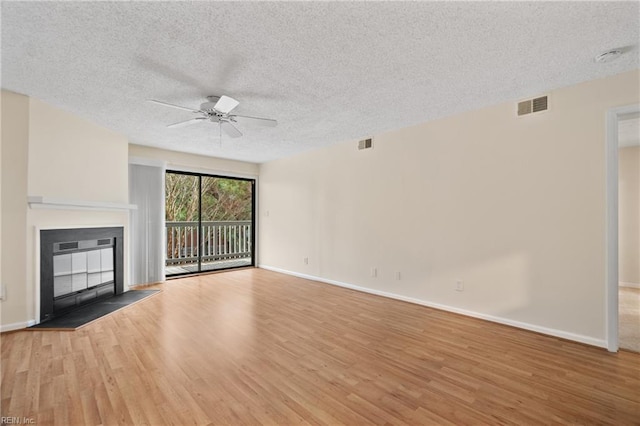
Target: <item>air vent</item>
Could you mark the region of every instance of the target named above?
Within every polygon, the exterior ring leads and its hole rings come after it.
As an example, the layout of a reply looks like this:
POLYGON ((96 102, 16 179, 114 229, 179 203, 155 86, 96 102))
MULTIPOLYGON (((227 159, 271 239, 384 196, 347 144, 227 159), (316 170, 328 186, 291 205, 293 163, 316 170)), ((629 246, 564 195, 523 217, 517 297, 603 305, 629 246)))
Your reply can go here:
POLYGON ((99 239, 97 242, 97 244, 98 246, 103 245, 110 245, 111 243, 111 239, 109 238, 107 239, 99 239))
POLYGON ((373 147, 373 143, 372 138, 367 138, 369 139, 360 140, 358 144, 358 149, 361 150, 365 149, 369 149, 373 147))
POLYGON ((523 101, 518 103, 518 116, 529 114, 532 112, 532 104, 531 100, 527 100, 529 101, 523 101))
POLYGON ((518 108, 517 112, 518 116, 520 116, 538 112, 546 111, 548 108, 548 96, 544 96, 532 99, 523 101, 518 103, 518 108))
POLYGON ((533 99, 532 104, 532 112, 538 112, 547 110, 548 106, 548 100, 547 96, 537 98, 533 99))
POLYGON ((59 243, 59 250, 66 250, 77 249, 78 247, 78 242, 67 242, 65 243, 59 243))

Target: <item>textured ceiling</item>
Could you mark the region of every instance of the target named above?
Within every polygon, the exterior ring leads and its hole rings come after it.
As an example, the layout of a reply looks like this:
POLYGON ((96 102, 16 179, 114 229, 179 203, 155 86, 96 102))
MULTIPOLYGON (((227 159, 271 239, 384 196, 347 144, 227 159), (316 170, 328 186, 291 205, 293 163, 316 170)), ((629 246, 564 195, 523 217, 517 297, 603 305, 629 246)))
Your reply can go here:
POLYGON ((638 68, 639 2, 408 2, 312 2, 278 3, 248 2, 2 2, 2 88, 35 97, 125 135, 133 143, 199 154, 261 163, 336 142, 356 139, 472 109, 540 94, 549 90, 638 68), (278 128, 238 126, 246 135, 239 139, 219 138, 216 126, 210 122, 182 128, 166 129, 165 125, 190 118, 190 113, 144 102, 155 99, 196 108, 207 95, 224 95, 240 100, 236 113, 278 119, 278 128), (606 49, 632 45, 628 53, 613 62, 597 65, 592 58, 606 49))

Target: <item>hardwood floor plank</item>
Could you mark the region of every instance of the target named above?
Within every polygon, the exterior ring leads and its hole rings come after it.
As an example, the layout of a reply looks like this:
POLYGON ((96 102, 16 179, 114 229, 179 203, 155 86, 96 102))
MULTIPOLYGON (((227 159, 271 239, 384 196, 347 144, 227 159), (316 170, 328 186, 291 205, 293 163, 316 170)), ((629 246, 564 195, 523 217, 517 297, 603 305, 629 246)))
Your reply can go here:
POLYGON ((245 270, 173 280, 157 286, 164 292, 76 331, 43 331, 13 332, 0 335, 1 365, 0 398, 3 416, 33 417, 38 425, 209 425, 372 424, 376 425, 459 424, 640 424, 640 354, 625 352, 610 354, 605 350, 489 322, 258 269, 245 270))

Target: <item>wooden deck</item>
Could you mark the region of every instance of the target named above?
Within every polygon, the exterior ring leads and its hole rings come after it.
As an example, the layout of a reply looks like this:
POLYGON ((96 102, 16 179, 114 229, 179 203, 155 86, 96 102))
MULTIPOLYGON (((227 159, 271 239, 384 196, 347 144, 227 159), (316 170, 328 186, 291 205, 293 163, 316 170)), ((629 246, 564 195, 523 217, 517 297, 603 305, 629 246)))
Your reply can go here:
MULTIPOLYGON (((207 272, 231 268, 252 266, 252 262, 251 258, 244 258, 240 259, 236 259, 222 260, 202 263, 202 272, 207 272)), ((165 266, 165 270, 166 276, 197 272, 197 262, 196 264, 180 266, 179 265, 165 266)))
POLYGON ((611 354, 605 350, 467 317, 258 269, 247 269, 180 279, 158 286, 164 292, 73 332, 37 331, 4 333, 1 337, 2 375, 1 391, 2 415, 32 418, 37 425, 182 424, 400 424, 418 425, 451 424, 595 424, 628 425, 640 422, 640 355, 626 352, 611 354))

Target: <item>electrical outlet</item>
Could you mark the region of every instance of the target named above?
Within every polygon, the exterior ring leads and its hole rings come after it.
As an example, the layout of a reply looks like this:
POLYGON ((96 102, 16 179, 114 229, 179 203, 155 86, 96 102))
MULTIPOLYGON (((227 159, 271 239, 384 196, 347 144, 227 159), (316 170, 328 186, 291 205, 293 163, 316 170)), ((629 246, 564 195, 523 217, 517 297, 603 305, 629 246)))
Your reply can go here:
POLYGON ((269 217, 270 213, 269 210, 266 210, 264 214, 265 217, 269 217))
POLYGON ((402 272, 398 271, 396 273, 396 280, 399 280, 397 281, 401 280, 401 273, 402 272))
POLYGON ((308 265, 309 263, 309 258, 307 257, 306 256, 303 260, 305 265, 308 265))
POLYGON ((5 298, 6 290, 4 285, 0 285, 0 300, 5 300, 5 298))
POLYGON ((464 282, 461 280, 457 280, 455 290, 460 292, 464 291, 464 282))
POLYGON ((377 274, 378 272, 376 267, 373 267, 371 270, 371 276, 375 278, 377 277, 377 274))

